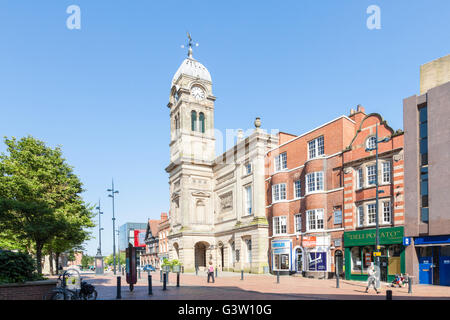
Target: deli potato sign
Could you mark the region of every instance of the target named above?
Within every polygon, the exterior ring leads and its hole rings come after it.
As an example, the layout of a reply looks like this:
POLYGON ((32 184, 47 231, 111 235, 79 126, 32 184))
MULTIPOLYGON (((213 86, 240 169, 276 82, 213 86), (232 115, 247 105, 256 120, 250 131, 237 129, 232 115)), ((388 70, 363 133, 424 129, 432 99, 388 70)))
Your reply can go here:
MULTIPOLYGON (((376 229, 370 229, 372 230, 367 230, 348 232, 344 232, 344 246, 346 247, 350 246, 369 245, 376 245, 376 229)), ((379 228, 379 238, 380 244, 403 244, 404 228, 402 227, 394 227, 392 228, 379 228)))

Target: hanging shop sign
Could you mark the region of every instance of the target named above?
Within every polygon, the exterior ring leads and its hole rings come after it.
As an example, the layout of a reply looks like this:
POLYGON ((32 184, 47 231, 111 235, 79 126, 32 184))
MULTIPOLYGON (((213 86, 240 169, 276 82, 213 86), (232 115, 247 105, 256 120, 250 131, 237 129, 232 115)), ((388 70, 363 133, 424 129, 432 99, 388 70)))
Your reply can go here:
POLYGON ((302 246, 306 248, 313 247, 317 246, 316 245, 316 236, 304 236, 302 240, 302 246))

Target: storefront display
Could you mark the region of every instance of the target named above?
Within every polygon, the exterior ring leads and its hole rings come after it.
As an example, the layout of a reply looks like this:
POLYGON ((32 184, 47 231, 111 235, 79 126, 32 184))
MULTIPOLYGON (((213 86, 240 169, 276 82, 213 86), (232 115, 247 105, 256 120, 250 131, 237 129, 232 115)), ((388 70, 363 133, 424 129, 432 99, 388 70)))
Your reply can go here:
POLYGON ((289 274, 291 269, 292 253, 292 240, 273 240, 271 244, 272 252, 272 271, 285 273, 289 274))
POLYGON ((419 264, 419 283, 424 284, 429 284, 450 286, 450 236, 444 236, 435 236, 419 237, 414 239, 415 246, 419 264))
MULTIPOLYGON (((376 252, 375 243, 376 245, 376 229, 353 231, 344 233, 344 240, 346 268, 346 278, 352 280, 367 280, 367 274, 369 266, 375 262, 374 252, 376 252)), ((402 244, 403 240, 403 227, 396 227, 392 228, 380 228, 379 234, 380 252, 380 265, 381 281, 392 281, 396 274, 405 273, 405 267, 404 248, 402 244)))

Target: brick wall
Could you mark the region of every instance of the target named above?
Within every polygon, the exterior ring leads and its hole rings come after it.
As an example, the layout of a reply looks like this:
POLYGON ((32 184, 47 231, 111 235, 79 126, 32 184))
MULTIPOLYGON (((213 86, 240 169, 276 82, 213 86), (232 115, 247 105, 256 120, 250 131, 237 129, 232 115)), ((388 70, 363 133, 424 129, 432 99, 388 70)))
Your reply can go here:
POLYGON ((43 300, 46 296, 47 300, 50 296, 50 292, 56 287, 57 281, 55 280, 45 280, 41 281, 27 282, 19 284, 12 284, 0 285, 0 300, 43 300))

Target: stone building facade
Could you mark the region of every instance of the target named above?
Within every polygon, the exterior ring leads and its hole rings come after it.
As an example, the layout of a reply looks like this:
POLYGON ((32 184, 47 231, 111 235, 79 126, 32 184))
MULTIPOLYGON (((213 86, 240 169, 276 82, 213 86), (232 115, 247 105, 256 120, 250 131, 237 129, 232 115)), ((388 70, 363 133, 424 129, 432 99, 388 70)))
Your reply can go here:
POLYGON ((179 259, 183 265, 185 272, 193 271, 197 268, 204 269, 211 261, 214 266, 222 270, 262 273, 267 265, 267 251, 268 223, 265 217, 264 200, 265 195, 264 182, 264 157, 266 152, 277 144, 277 136, 265 133, 260 127, 260 121, 255 121, 255 129, 245 139, 240 135, 236 144, 220 156, 215 157, 216 132, 214 125, 214 103, 216 98, 213 94, 211 77, 207 69, 199 62, 192 57, 192 48, 189 47, 188 58, 184 60, 172 80, 169 102, 171 130, 170 141, 170 163, 166 170, 169 174, 170 206, 170 214, 169 253, 170 259, 179 259))

